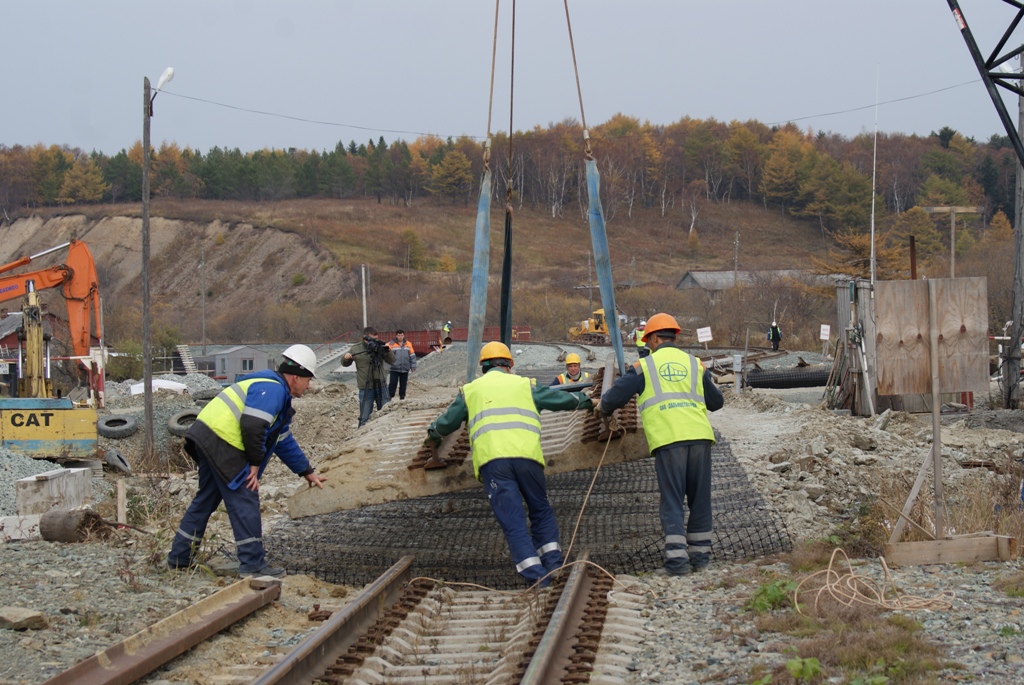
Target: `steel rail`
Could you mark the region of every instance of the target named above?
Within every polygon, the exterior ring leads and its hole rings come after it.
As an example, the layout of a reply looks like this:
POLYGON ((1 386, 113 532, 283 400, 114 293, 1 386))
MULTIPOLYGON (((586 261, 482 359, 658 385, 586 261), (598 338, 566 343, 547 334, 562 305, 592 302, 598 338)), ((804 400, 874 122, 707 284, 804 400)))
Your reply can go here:
POLYGON ((403 587, 411 578, 411 566, 415 557, 404 556, 341 610, 332 615, 318 631, 298 645, 279 662, 254 681, 251 685, 306 685, 322 674, 344 654, 377 620, 382 613, 395 603, 403 587))
POLYGON ((248 579, 239 581, 103 651, 50 678, 42 685, 129 685, 184 652, 259 609, 275 601, 281 594, 280 580, 248 579))
MULTIPOLYGON (((577 563, 573 567, 546 629, 521 680, 519 685, 547 685, 560 682, 567 671, 575 652, 577 641, 576 635, 581 625, 588 602, 593 579, 587 570, 588 563, 577 563)), ((582 562, 589 562, 589 552, 583 552, 577 559, 582 562)))

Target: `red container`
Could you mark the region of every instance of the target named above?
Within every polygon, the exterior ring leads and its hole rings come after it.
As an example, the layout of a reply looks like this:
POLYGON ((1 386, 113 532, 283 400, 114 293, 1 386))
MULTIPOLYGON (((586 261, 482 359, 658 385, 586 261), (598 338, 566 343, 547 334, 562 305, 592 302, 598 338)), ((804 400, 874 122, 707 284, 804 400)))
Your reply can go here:
MULTIPOLYGON (((440 329, 432 329, 428 330, 405 330, 406 339, 412 343, 414 350, 418 356, 424 356, 440 346, 444 335, 440 329)), ((521 341, 526 342, 531 341, 531 330, 529 326, 513 326, 511 338, 513 342, 521 341)), ((483 341, 487 342, 500 339, 500 326, 489 326, 484 328, 483 341)), ((449 333, 453 341, 468 341, 468 328, 457 328, 453 327, 449 333)), ((382 340, 390 342, 396 334, 392 331, 382 331, 377 336, 382 340)))

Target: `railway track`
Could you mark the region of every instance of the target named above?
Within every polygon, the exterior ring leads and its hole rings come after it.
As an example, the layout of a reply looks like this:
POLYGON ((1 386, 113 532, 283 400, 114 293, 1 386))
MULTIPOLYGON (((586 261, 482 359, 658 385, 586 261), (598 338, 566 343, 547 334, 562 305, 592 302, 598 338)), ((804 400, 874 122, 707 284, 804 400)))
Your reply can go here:
MULTIPOLYGON (((301 684, 357 685, 414 683, 423 685, 595 683, 599 685, 622 682, 632 657, 643 638, 642 598, 614 588, 614 579, 587 562, 586 552, 574 565, 565 568, 550 588, 508 592, 449 585, 433 579, 411 577, 412 556, 401 559, 278 661, 251 680, 254 685, 301 684)), ((280 594, 279 584, 255 580, 240 582, 52 678, 46 685, 131 683, 160 667, 165 662, 273 601, 280 594)))

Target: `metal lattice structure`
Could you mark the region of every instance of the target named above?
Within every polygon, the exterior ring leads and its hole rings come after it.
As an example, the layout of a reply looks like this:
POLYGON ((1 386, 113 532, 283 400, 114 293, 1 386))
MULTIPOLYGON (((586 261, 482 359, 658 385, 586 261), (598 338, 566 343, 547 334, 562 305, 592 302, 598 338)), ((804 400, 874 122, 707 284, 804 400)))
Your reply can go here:
MULTIPOLYGON (((404 555, 415 555, 414 574, 454 582, 470 582, 501 589, 521 588, 521 580, 515 573, 501 532, 482 487, 472 490, 394 502, 289 521, 264 538, 269 557, 293 573, 305 573, 333 583, 359 585, 371 582, 404 555)), ((655 570, 663 566, 663 541, 658 512, 659 497, 653 458, 602 467, 589 499, 572 551, 589 550, 591 560, 614 573, 636 574, 655 570)), ((783 521, 754 488, 726 442, 721 440, 712 448, 714 536, 711 556, 716 562, 756 558, 787 551, 793 547, 783 521)), ((558 517, 563 547, 567 549, 594 470, 585 470, 548 476, 548 495, 558 517)))

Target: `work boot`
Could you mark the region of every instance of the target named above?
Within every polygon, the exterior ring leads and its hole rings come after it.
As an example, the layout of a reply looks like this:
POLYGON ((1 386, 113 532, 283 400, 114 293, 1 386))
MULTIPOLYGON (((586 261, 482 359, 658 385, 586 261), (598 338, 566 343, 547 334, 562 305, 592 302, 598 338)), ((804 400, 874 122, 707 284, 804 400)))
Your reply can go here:
POLYGON ((167 563, 168 570, 173 571, 185 571, 192 570, 198 567, 198 563, 193 560, 185 563, 181 563, 169 561, 167 563))
POLYGON ((280 578, 286 575, 286 570, 282 567, 275 567, 268 565, 266 565, 257 571, 248 571, 240 569, 240 575, 243 577, 251 577, 268 576, 280 578))

